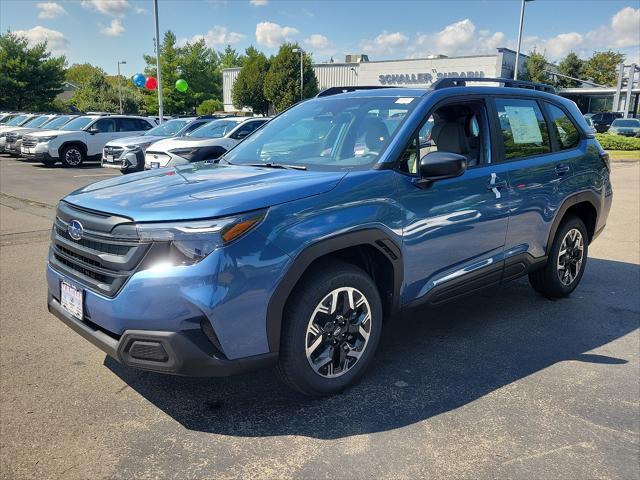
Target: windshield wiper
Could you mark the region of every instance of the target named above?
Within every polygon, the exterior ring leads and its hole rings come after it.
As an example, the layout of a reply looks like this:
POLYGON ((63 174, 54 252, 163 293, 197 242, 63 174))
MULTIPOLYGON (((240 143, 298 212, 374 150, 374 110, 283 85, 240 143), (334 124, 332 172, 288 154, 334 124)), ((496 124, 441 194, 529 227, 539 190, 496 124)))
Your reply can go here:
POLYGON ((255 163, 251 164, 243 164, 247 166, 260 167, 273 168, 282 169, 303 170, 307 170, 307 167, 302 165, 291 165, 275 163, 255 163))

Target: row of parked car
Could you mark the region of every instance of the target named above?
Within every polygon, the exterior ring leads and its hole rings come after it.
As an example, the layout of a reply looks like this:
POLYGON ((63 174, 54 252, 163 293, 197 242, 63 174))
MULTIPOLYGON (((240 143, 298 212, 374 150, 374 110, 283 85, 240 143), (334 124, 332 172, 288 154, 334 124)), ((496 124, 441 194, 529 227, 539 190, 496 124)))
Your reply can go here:
POLYGON ((625 136, 636 137, 640 137, 640 119, 634 118, 622 118, 622 114, 618 112, 600 112, 598 113, 589 113, 584 116, 587 123, 592 129, 593 133, 608 133, 625 136))
POLYGON ((104 167, 119 169, 123 174, 153 168, 167 167, 217 158, 227 151, 269 120, 265 117, 237 117, 222 115, 213 115, 173 118, 159 125, 154 117, 101 114, 78 114, 60 115, 50 114, 0 113, 0 153, 5 152, 14 156, 37 160, 50 167, 59 162, 66 167, 78 167, 89 161, 100 161, 104 167))

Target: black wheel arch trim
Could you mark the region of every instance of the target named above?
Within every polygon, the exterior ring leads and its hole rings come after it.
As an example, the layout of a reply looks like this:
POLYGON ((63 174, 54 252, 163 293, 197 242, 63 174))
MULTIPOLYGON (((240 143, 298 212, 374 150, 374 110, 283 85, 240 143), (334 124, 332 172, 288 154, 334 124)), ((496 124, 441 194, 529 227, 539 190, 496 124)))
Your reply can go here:
MULTIPOLYGON (((585 191, 579 192, 567 197, 558 210, 553 221, 549 234, 546 247, 545 249, 546 255, 549 255, 556 233, 565 216, 566 212, 572 207, 580 203, 586 202, 593 206, 596 212, 596 229, 600 213, 601 203, 599 197, 593 191, 587 190, 585 191)), ((596 232, 595 232, 589 240, 593 240, 596 232)))
POLYGON ((268 304, 266 325, 268 343, 270 352, 278 352, 280 343, 282 322, 285 304, 291 292, 311 264, 320 257, 348 248, 366 245, 374 248, 385 256, 391 264, 393 269, 393 297, 390 312, 392 316, 399 312, 400 300, 400 291, 404 276, 401 249, 384 230, 377 228, 368 228, 336 235, 316 242, 305 248, 295 259, 277 286, 268 304))

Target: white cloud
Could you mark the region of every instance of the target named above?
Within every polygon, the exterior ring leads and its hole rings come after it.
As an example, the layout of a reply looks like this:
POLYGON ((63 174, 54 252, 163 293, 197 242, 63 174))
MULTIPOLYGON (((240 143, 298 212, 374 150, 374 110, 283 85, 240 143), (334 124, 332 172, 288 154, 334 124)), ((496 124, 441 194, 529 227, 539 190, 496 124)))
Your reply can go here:
POLYGON ((65 53, 69 44, 68 40, 65 38, 63 33, 40 26, 36 26, 28 30, 18 30, 14 32, 17 35, 26 37, 30 45, 33 46, 39 43, 46 41, 49 49, 55 55, 59 55, 65 53))
POLYGON ((640 8, 625 7, 616 13, 612 18, 609 26, 603 26, 593 31, 587 33, 586 37, 590 42, 610 48, 619 48, 634 47, 640 45, 640 8))
POLYGON ((323 35, 317 34, 319 33, 314 33, 314 34, 304 39, 304 43, 309 47, 318 50, 326 50, 329 48, 333 47, 333 45, 328 38, 323 35))
POLYGON ((363 53, 370 54, 380 54, 380 55, 393 53, 397 49, 406 45, 408 41, 408 37, 404 34, 400 32, 389 33, 384 31, 372 40, 365 40, 361 42, 361 46, 363 53))
POLYGON ((467 18, 446 26, 441 31, 431 34, 419 34, 408 49, 409 57, 421 57, 432 54, 443 54, 451 56, 460 55, 494 53, 496 48, 505 46, 506 40, 503 32, 494 32, 484 29, 478 31, 475 24, 467 18))
POLYGON ((116 17, 123 17, 127 11, 132 7, 128 0, 82 0, 81 4, 83 7, 93 9, 103 14, 116 17))
POLYGON ((193 43, 203 40, 208 47, 214 47, 236 43, 244 39, 245 35, 235 32, 229 32, 225 26, 216 25, 204 35, 200 34, 194 35, 191 39, 183 38, 177 43, 182 46, 188 42, 193 43))
POLYGON ((144 8, 140 7, 136 7, 135 10, 136 14, 147 14, 148 12, 148 10, 144 8))
POLYGON ((275 48, 279 46, 284 42, 291 41, 293 37, 300 32, 294 27, 282 26, 278 24, 269 22, 261 22, 256 25, 256 32, 255 32, 257 43, 268 48, 275 48))
POLYGON ((268 4, 268 0, 250 0, 250 4, 254 6, 265 6, 268 4))
POLYGON ((99 24, 100 28, 100 33, 107 36, 117 37, 124 33, 125 29, 122 24, 122 22, 118 19, 112 19, 110 26, 103 26, 99 24))
POLYGON ((41 2, 36 5, 39 10, 38 18, 43 19, 54 19, 60 16, 67 14, 66 10, 60 4, 53 2, 41 2))

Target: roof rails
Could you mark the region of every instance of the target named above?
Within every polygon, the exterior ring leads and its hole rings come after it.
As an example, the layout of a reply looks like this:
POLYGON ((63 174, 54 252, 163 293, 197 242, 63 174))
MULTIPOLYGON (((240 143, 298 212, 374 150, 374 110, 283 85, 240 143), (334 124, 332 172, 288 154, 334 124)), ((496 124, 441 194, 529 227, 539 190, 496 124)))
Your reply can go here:
POLYGON ((316 98, 324 97, 343 93, 352 92, 360 90, 366 90, 388 88, 394 88, 396 87, 382 86, 375 86, 372 85, 368 86, 356 86, 334 87, 330 87, 323 90, 319 92, 316 96, 316 98))
POLYGON ((547 84, 502 78, 494 78, 472 77, 467 78, 463 77, 447 77, 438 80, 432 84, 431 88, 434 90, 453 87, 465 87, 467 82, 483 82, 502 83, 504 87, 520 88, 536 90, 542 91, 555 94, 557 90, 552 86, 547 84))

